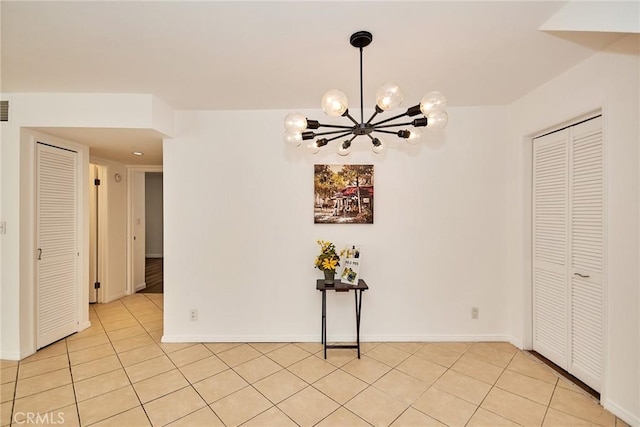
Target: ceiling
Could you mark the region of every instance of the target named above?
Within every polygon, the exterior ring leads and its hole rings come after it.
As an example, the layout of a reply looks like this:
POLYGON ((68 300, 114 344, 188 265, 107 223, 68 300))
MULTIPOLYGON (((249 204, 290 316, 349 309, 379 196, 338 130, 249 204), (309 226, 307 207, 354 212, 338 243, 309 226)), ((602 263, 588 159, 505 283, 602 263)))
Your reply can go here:
MULTIPOLYGON (((373 106, 376 88, 386 82, 395 82, 403 88, 407 103, 416 104, 424 94, 434 89, 444 92, 452 106, 505 105, 575 65, 623 35, 617 32, 564 33, 537 30, 567 4, 560 1, 487 2, 483 1, 353 1, 282 1, 233 2, 213 1, 103 1, 40 2, 0 1, 2 29, 1 82, 3 92, 149 93, 155 95, 176 109, 285 109, 318 108, 323 93, 330 88, 341 88, 355 105, 359 97, 359 52, 349 44, 349 36, 358 29, 373 32, 373 43, 364 49, 364 105, 373 106)), ((107 151, 118 144, 106 130, 65 131, 80 142, 89 141, 107 151)), ((132 134, 142 140, 150 135, 132 134)))
POLYGON ((128 165, 162 165, 162 139, 164 135, 152 129, 129 129, 95 128, 40 127, 34 129, 43 133, 70 141, 80 142, 90 148, 90 155, 95 158, 116 161, 128 165), (143 153, 141 156, 133 154, 134 152, 143 153))

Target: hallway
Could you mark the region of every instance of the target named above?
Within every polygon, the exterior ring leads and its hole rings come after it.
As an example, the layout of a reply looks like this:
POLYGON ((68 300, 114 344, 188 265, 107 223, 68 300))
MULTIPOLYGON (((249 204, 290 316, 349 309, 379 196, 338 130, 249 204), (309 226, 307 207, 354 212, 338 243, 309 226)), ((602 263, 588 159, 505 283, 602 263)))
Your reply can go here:
POLYGON ((146 287, 138 292, 141 293, 163 293, 163 258, 145 258, 145 279, 146 287))

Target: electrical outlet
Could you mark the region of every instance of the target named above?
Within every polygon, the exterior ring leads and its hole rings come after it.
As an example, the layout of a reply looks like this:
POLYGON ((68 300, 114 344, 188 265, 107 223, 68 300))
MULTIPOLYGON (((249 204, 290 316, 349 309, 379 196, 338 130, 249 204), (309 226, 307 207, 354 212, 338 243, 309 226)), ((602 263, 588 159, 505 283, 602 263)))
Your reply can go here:
POLYGON ((471 310, 471 318, 474 319, 478 319, 479 317, 479 308, 477 307, 472 307, 471 310))
POLYGON ((191 309, 190 312, 190 321, 197 321, 198 319, 198 310, 196 309, 191 309))

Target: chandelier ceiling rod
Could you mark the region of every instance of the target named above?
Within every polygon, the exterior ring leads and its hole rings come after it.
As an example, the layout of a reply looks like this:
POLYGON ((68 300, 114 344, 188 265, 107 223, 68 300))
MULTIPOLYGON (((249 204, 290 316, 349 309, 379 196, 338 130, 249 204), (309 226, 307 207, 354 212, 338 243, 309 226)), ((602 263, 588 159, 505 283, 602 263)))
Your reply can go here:
POLYGON ((364 114, 363 91, 363 48, 367 46, 371 43, 372 39, 372 33, 361 31, 356 33, 351 36, 350 42, 353 46, 357 46, 359 48, 360 64, 360 96, 361 118, 361 123, 365 122, 364 121, 364 114))
POLYGON ((331 141, 352 135, 338 146, 338 155, 348 155, 351 149, 351 144, 356 137, 364 135, 371 139, 373 152, 380 153, 385 149, 386 145, 378 138, 371 134, 375 132, 397 136, 406 140, 410 143, 415 143, 421 134, 420 128, 425 127, 431 130, 445 128, 449 117, 445 111, 446 105, 446 98, 439 92, 431 92, 424 96, 421 103, 409 108, 404 112, 372 124, 372 121, 377 115, 399 106, 403 100, 403 95, 399 87, 394 84, 385 84, 376 92, 376 103, 375 110, 367 122, 364 121, 363 72, 363 49, 371 43, 373 36, 369 31, 358 31, 350 36, 350 44, 359 49, 360 57, 360 123, 349 114, 347 97, 343 92, 334 89, 325 93, 322 100, 323 111, 330 117, 346 117, 354 124, 350 126, 320 123, 316 120, 312 120, 299 113, 291 113, 285 117, 285 142, 299 146, 303 140, 310 140, 320 137, 306 147, 314 154, 331 141), (388 123, 403 117, 413 117, 422 113, 423 117, 400 123, 388 123), (323 127, 337 129, 332 131, 316 132, 312 131, 323 127), (387 128, 413 126, 411 130, 403 129, 392 131, 387 128), (329 135, 336 135, 329 138, 323 138, 329 135))

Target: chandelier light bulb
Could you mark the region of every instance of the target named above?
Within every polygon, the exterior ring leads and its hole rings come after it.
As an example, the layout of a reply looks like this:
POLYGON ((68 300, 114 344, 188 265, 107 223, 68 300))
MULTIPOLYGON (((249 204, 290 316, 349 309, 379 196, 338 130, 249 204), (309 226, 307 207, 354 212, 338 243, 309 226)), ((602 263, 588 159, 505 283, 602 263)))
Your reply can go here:
POLYGON ((444 111, 437 114, 427 116, 428 123, 427 124, 427 129, 434 131, 441 130, 445 128, 448 122, 448 113, 444 111))
POLYGON ((390 110, 396 108, 402 104, 403 98, 403 94, 399 86, 395 84, 391 83, 387 83, 379 88, 376 94, 376 102, 379 108, 385 111, 390 110))
POLYGON ((285 132, 283 139, 285 143, 292 146, 296 146, 296 147, 300 145, 302 141, 302 136, 301 132, 292 130, 289 130, 285 132))
POLYGON ((372 151, 377 154, 380 154, 386 150, 386 144, 383 143, 380 139, 376 138, 374 138, 372 142, 372 151))
POLYGON ((418 142, 422 135, 422 130, 418 128, 415 128, 410 130, 410 134, 408 138, 407 137, 407 142, 410 144, 415 144, 418 142))
POLYGON ((320 151, 320 147, 317 144, 315 140, 308 145, 307 146, 308 151, 312 154, 316 154, 320 151))
POLYGON ((433 91, 425 95, 422 99, 420 105, 420 109, 422 113, 426 116, 435 115, 442 112, 446 109, 447 103, 446 97, 442 93, 437 91, 433 91))
POLYGON ((346 95, 341 91, 333 89, 325 93, 322 99, 322 108, 325 113, 330 117, 339 117, 343 115, 347 110, 348 106, 348 100, 346 95))
POLYGON ((338 145, 337 153, 342 156, 346 156, 350 154, 351 150, 351 141, 350 143, 349 139, 338 145))
POLYGON ((300 113, 295 112, 287 115, 284 120, 284 126, 287 131, 296 131, 301 132, 307 128, 307 121, 306 116, 300 113))

